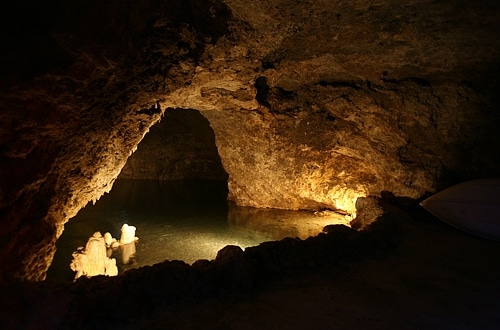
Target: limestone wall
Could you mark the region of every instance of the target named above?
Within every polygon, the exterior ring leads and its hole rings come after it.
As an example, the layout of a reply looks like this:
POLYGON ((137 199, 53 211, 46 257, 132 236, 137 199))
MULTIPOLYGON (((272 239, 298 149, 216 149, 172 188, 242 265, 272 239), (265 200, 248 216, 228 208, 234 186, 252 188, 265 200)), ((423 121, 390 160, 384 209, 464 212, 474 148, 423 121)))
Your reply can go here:
POLYGON ((362 0, 298 2, 294 1, 188 1, 123 1, 109 2, 93 1, 44 4, 32 1, 11 8, 2 22, 0 65, 0 152, 0 282, 16 277, 42 280, 55 250, 55 243, 66 223, 78 210, 112 188, 112 184, 143 137, 168 108, 198 110, 207 119, 215 135, 215 143, 224 170, 228 173, 229 198, 241 205, 286 208, 330 208, 355 213, 355 198, 389 192, 397 196, 416 198, 450 184, 470 178, 499 175, 498 90, 499 28, 498 5, 496 1, 468 2, 419 0, 406 3, 362 0), (148 111, 158 101, 163 111, 148 111))

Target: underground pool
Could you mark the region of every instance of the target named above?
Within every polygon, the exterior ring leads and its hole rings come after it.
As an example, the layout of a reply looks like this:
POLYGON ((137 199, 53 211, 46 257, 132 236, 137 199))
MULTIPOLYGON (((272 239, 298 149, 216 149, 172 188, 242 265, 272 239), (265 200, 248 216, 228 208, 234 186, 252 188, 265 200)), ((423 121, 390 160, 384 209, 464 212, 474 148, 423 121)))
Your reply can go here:
POLYGON ((117 180, 111 192, 105 195, 94 204, 90 203, 65 225, 65 230, 57 242, 57 250, 47 274, 47 279, 57 281, 72 281, 75 275, 69 266, 72 260, 72 254, 79 247, 84 247, 89 237, 99 230, 103 235, 107 232, 119 240, 122 224, 128 224, 137 227, 136 236, 140 239, 136 244, 136 255, 131 258, 122 254, 122 249, 115 249, 111 257, 116 259, 119 274, 129 269, 157 263, 167 260, 181 260, 189 264, 200 259, 214 260, 218 250, 227 245, 237 245, 243 248, 257 245, 262 242, 290 237, 306 238, 318 234, 325 225, 335 223, 348 224, 348 219, 334 213, 316 213, 309 211, 297 211, 253 208, 237 206, 227 200, 227 182, 214 180, 191 180, 169 181, 139 180, 117 180))

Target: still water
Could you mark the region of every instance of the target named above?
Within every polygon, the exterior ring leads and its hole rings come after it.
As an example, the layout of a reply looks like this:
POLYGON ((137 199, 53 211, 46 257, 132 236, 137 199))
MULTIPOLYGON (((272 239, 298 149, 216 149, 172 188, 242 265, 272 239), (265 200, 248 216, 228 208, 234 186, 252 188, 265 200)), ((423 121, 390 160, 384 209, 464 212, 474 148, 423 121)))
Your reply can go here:
POLYGON ((111 233, 114 238, 120 239, 122 224, 135 225, 138 239, 135 257, 125 264, 121 249, 114 250, 112 257, 116 259, 119 273, 146 265, 151 265, 167 260, 182 260, 190 264, 199 259, 214 259, 218 250, 227 245, 237 245, 243 248, 256 245, 264 241, 277 240, 287 237, 298 237, 304 239, 318 234, 325 225, 332 223, 345 223, 342 217, 320 217, 310 212, 263 209, 236 206, 227 201, 227 183, 223 181, 204 180, 186 181, 117 180, 110 193, 103 196, 95 205, 89 204, 65 225, 64 232, 57 242, 57 251, 47 275, 48 279, 59 281, 72 281, 75 273, 69 268, 72 258, 72 253, 79 247, 85 245, 89 237, 97 231, 111 233))

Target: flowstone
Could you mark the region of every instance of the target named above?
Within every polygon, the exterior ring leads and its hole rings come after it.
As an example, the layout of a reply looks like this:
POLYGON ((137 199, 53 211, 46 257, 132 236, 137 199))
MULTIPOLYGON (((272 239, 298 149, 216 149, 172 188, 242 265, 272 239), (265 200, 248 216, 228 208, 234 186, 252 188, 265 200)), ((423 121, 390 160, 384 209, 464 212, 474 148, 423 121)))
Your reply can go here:
POLYGON ((85 248, 81 247, 73 253, 73 260, 70 266, 72 270, 76 272, 75 280, 82 276, 93 277, 91 276, 101 275, 114 276, 118 275, 118 271, 115 258, 108 258, 105 240, 100 232, 96 232, 88 241, 85 248))

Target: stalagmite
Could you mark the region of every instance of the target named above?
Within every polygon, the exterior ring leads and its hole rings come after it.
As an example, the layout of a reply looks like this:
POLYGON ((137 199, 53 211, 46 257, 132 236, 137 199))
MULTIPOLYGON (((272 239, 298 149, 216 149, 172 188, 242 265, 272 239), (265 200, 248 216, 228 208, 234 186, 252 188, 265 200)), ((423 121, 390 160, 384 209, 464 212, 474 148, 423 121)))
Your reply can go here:
POLYGON ((107 231, 104 235, 104 240, 107 247, 111 247, 112 243, 117 240, 115 239, 113 239, 112 235, 108 232, 107 231))
POLYGON ((73 260, 70 266, 73 271, 76 271, 75 280, 81 276, 85 276, 90 277, 100 275, 116 276, 119 273, 116 265, 116 260, 113 258, 108 258, 105 239, 100 232, 96 232, 89 239, 86 245, 85 249, 80 248, 75 252, 73 254, 73 260))
POLYGON ((129 226, 128 224, 124 224, 121 229, 121 233, 120 244, 126 244, 131 243, 136 241, 137 239, 135 236, 136 227, 134 226, 129 226))

